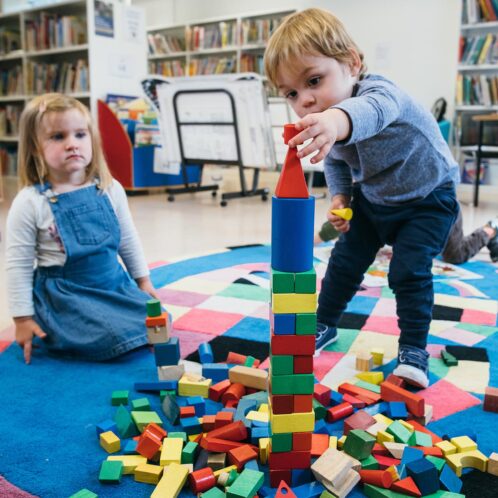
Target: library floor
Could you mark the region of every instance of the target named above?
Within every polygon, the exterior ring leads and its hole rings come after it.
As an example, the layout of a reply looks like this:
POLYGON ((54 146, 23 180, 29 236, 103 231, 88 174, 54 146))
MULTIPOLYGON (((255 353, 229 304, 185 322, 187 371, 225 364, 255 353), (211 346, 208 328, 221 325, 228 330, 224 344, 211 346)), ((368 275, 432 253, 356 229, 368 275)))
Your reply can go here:
MULTIPOLYGON (((165 194, 137 195, 129 197, 130 208, 144 248, 146 258, 149 263, 181 259, 198 254, 204 254, 229 246, 257 243, 268 243, 270 239, 270 226, 271 202, 262 202, 260 198, 236 199, 229 202, 227 207, 221 208, 218 201, 209 192, 176 196, 174 203, 167 202, 165 194)), ((7 305, 7 295, 5 281, 5 226, 7 213, 17 188, 15 180, 7 179, 4 182, 4 201, 0 203, 0 340, 10 340, 13 331, 7 305)), ((462 204, 464 224, 464 229, 467 233, 498 215, 498 200, 492 201, 483 196, 478 209, 469 205, 470 197, 467 190, 459 196, 462 204)), ((236 169, 223 169, 223 183, 221 188, 226 191, 238 190, 236 169)), ((324 220, 328 202, 326 198, 317 199, 315 224, 318 229, 324 220)), ((269 187, 272 192, 279 176, 275 173, 263 173, 260 177, 260 185, 269 187)), ((489 261, 487 249, 483 249, 476 257, 485 261, 489 261)), ((323 188, 313 190, 314 195, 325 192, 323 188)))

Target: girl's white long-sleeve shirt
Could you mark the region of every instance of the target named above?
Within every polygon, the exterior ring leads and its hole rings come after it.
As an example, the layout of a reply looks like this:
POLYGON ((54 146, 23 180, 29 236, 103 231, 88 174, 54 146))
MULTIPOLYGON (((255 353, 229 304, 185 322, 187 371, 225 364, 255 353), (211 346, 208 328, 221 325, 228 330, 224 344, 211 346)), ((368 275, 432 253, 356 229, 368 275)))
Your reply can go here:
MULTIPOLYGON (((6 266, 9 309, 13 317, 32 316, 34 312, 32 293, 33 289, 33 274, 35 265, 46 267, 53 266, 63 266, 66 260, 66 256, 47 197, 40 194, 34 186, 22 188, 14 199, 7 218, 6 243, 6 266)), ((135 279, 149 275, 148 269, 141 244, 129 209, 125 191, 118 181, 113 180, 113 184, 105 191, 117 216, 121 233, 121 238, 118 253, 131 277, 135 279)))

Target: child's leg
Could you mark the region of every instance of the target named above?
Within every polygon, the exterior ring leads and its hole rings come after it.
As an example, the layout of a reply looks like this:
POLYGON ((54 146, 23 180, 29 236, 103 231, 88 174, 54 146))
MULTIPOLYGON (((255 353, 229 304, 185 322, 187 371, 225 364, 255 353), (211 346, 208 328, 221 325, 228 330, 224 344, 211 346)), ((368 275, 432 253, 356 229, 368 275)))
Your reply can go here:
POLYGON ((329 260, 327 270, 322 282, 318 303, 317 317, 318 321, 331 327, 335 327, 347 305, 358 290, 363 279, 364 274, 375 258, 377 252, 383 245, 373 225, 366 215, 363 209, 366 202, 359 193, 353 202, 354 216, 351 222, 349 231, 341 235, 336 243, 329 260))

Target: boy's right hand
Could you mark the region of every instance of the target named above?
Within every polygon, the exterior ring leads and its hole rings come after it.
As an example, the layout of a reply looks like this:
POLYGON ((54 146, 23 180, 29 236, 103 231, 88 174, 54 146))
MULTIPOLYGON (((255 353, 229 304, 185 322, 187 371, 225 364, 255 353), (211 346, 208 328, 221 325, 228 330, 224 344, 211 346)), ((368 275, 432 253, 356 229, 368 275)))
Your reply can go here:
POLYGON ((31 362, 32 345, 32 340, 35 335, 43 339, 46 337, 46 333, 43 331, 32 317, 14 317, 16 342, 23 348, 25 361, 27 365, 31 362))
POLYGON ((350 197, 343 195, 337 195, 332 198, 332 202, 330 208, 327 213, 327 218, 337 231, 344 233, 348 231, 350 227, 350 222, 330 212, 335 209, 342 209, 350 206, 350 197))

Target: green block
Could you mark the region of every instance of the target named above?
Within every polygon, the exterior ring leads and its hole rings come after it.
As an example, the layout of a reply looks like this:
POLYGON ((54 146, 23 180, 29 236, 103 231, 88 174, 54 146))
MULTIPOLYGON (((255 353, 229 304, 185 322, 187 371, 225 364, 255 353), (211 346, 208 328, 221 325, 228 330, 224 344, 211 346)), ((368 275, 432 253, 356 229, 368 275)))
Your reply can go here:
POLYGON ((418 431, 414 431, 411 435, 410 439, 408 444, 411 446, 417 446, 432 447, 433 445, 432 437, 428 434, 423 432, 418 431))
POLYGON ((264 477, 264 473, 250 469, 244 469, 231 486, 227 490, 227 498, 252 498, 263 485, 264 477))
POLYGON ((217 487, 215 486, 207 491, 200 494, 201 498, 225 498, 226 494, 217 487))
POLYGON ((399 493, 375 486, 368 484, 364 484, 363 491, 367 497, 372 498, 406 498, 407 495, 399 493))
POLYGON ((162 310, 161 303, 158 299, 151 299, 146 302, 146 312, 148 317, 156 317, 161 315, 162 314, 162 310))
POLYGON ((233 283, 217 294, 217 295, 221 296, 252 300, 267 303, 270 299, 270 294, 269 290, 255 285, 251 285, 239 284, 233 283))
POLYGON ((373 455, 369 455, 367 458, 360 460, 361 465, 362 469, 367 470, 378 470, 379 466, 378 462, 373 455))
POLYGON ((271 287, 272 293, 278 294, 283 293, 295 293, 294 273, 278 271, 271 268, 271 287))
POLYGON ((316 335, 317 317, 316 313, 297 313, 296 316, 296 335, 316 335))
POLYGON ((132 411, 131 416, 137 427, 141 433, 149 423, 155 423, 162 427, 163 423, 158 414, 154 411, 132 411))
POLYGON ((117 410, 114 417, 118 431, 121 437, 125 439, 133 437, 139 434, 139 433, 130 413, 128 411, 123 405, 120 405, 117 410))
POLYGON ((70 496, 69 498, 96 498, 99 496, 98 495, 89 490, 85 488, 70 496))
POLYGON ((162 402, 167 395, 174 396, 177 394, 175 390, 161 390, 160 393, 160 401, 162 402))
POLYGON ((318 498, 336 498, 336 496, 329 492, 330 491, 324 490, 320 495, 320 497, 318 498))
POLYGON ((442 472, 441 471, 446 463, 446 462, 444 459, 430 455, 426 456, 425 458, 428 460, 432 463, 433 463, 436 468, 437 468, 438 472, 442 472))
POLYGON ((99 474, 99 481, 103 483, 119 483, 123 472, 123 461, 112 461, 106 460, 102 462, 99 474))
POLYGON ((409 444, 410 439, 412 434, 409 430, 398 421, 396 421, 389 425, 386 431, 390 434, 394 436, 396 442, 407 444, 409 444))
POLYGON ((327 413, 327 409, 317 400, 314 397, 312 401, 313 405, 313 409, 315 414, 315 420, 320 420, 324 419, 327 413))
POLYGON ((149 401, 148 398, 141 398, 133 400, 132 401, 132 409, 138 411, 151 411, 151 406, 149 401))
POLYGON ((456 357, 449 353, 445 350, 441 350, 441 356, 444 362, 447 366, 456 366, 458 365, 458 361, 456 357))
POLYGON ((438 491, 434 493, 429 495, 425 495, 424 498, 465 498, 465 495, 458 493, 447 491, 442 490, 438 490, 438 491))
POLYGON ((256 359, 255 358, 251 356, 247 356, 247 357, 244 363, 244 366, 251 367, 253 366, 256 359))
POLYGON ((314 375, 312 374, 275 375, 271 374, 271 382, 272 394, 276 395, 285 394, 313 394, 314 390, 314 375))
POLYGON ((276 434, 272 434, 271 439, 271 451, 276 453, 279 452, 287 452, 292 450, 293 438, 292 433, 280 433, 276 434))
POLYGON ((181 463, 183 464, 190 463, 194 463, 195 455, 198 449, 198 443, 192 442, 194 441, 189 441, 184 447, 182 451, 181 458, 181 463))
POLYGON ((376 438, 365 431, 360 429, 354 429, 349 432, 343 446, 343 451, 356 459, 361 460, 366 458, 370 455, 376 441, 376 438))
POLYGON ((229 487, 237 478, 239 474, 238 474, 237 470, 233 469, 229 472, 229 476, 226 483, 226 487, 229 487))
POLYGON ((179 438, 183 440, 185 444, 188 440, 188 437, 186 432, 182 432, 178 431, 179 432, 168 432, 167 438, 179 438))
POLYGON ((376 385, 362 380, 360 379, 355 380, 355 385, 375 393, 380 394, 381 390, 380 385, 376 385))
POLYGON ((295 274, 295 293, 302 294, 311 294, 316 293, 316 273, 314 268, 310 270, 305 272, 300 272, 295 274))
POLYGON ((294 357, 290 355, 272 355, 270 358, 271 367, 271 371, 273 375, 289 375, 293 374, 294 357))
POLYGON ((118 391, 113 391, 112 394, 111 402, 112 406, 126 405, 128 404, 129 392, 128 390, 120 390, 118 391))

